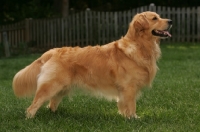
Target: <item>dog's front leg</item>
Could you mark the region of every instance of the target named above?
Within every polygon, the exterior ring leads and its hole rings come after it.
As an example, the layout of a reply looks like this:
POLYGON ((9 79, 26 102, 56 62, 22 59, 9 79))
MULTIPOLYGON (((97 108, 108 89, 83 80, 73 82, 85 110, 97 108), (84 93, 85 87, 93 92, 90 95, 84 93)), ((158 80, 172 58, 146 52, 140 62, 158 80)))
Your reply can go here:
POLYGON ((120 114, 130 119, 130 118, 134 117, 135 118, 139 118, 136 113, 136 98, 138 91, 139 90, 135 87, 127 87, 123 88, 119 90, 119 94, 118 109, 120 114))

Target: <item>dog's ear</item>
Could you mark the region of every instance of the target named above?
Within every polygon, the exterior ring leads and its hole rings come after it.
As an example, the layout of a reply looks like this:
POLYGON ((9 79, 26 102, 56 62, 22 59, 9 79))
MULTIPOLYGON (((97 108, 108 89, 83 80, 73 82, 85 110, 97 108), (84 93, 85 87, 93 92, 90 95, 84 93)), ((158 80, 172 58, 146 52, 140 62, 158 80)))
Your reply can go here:
POLYGON ((138 32, 145 30, 149 28, 149 23, 145 16, 142 14, 138 14, 138 16, 136 16, 134 23, 134 27, 137 33, 138 32))

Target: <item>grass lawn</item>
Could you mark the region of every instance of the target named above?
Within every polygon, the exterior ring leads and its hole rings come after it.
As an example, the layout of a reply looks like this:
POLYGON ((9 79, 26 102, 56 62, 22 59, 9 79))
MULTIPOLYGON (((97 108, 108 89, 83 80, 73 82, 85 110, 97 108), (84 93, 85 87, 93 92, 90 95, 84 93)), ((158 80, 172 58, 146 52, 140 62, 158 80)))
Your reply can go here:
POLYGON ((117 107, 115 102, 109 102, 103 99, 98 99, 81 94, 75 95, 72 100, 66 97, 60 105, 56 113, 52 113, 43 106, 39 110, 34 119, 25 120, 25 109, 31 104, 32 98, 17 99, 14 95, 12 89, 12 79, 16 72, 40 56, 39 54, 19 56, 8 58, 0 58, 0 131, 5 132, 9 131, 30 132, 58 132, 69 131, 86 132, 90 131, 99 132, 138 132, 136 131, 147 132, 199 132, 200 130, 200 44, 161 44, 162 53, 162 57, 158 64, 160 69, 155 79, 151 89, 144 89, 141 97, 137 103, 137 114, 142 118, 138 119, 131 119, 129 120, 122 117, 117 112, 117 107))

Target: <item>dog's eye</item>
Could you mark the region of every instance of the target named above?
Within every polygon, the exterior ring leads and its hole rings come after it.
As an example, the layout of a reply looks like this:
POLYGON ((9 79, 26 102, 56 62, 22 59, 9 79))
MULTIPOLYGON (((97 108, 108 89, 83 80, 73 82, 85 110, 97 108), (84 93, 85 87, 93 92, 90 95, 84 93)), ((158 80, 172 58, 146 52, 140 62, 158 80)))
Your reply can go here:
POLYGON ((153 20, 157 20, 157 17, 153 17, 152 21, 153 20))

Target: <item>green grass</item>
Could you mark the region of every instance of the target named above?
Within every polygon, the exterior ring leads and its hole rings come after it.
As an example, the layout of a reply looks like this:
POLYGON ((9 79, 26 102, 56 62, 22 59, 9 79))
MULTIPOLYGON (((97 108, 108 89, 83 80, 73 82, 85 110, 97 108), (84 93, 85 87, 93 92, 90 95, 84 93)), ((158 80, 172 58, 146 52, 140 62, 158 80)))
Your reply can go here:
POLYGON ((88 96, 80 94, 74 96, 72 101, 66 97, 60 105, 57 112, 53 113, 46 109, 44 106, 40 108, 34 119, 25 120, 25 110, 31 103, 32 99, 28 98, 23 99, 19 99, 14 96, 12 89, 12 79, 16 72, 41 55, 30 55, 7 58, 1 58, 0 61, 0 131, 4 132, 11 131, 16 131, 23 132, 27 131, 32 132, 52 132, 75 131, 86 132, 90 131, 99 132, 138 132, 136 131, 147 132, 196 132, 200 131, 200 44, 161 44, 162 53, 162 57, 158 64, 160 69, 155 79, 151 89, 144 89, 141 97, 137 103, 137 114, 142 118, 138 119, 133 119, 129 120, 122 117, 117 113, 117 107, 115 102, 109 102, 103 99, 98 99, 88 96))

